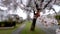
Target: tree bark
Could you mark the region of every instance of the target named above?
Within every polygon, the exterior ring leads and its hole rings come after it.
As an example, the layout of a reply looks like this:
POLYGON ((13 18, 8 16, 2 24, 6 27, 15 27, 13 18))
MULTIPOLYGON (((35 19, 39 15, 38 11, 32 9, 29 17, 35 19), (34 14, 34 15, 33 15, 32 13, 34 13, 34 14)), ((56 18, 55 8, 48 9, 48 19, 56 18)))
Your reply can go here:
POLYGON ((31 31, 34 31, 36 22, 35 14, 35 10, 34 12, 34 16, 33 21, 31 27, 31 31))
POLYGON ((40 16, 39 11, 38 13, 38 10, 36 14, 34 10, 34 16, 31 28, 31 31, 34 31, 35 29, 36 19, 37 21, 38 16, 40 16))
POLYGON ((36 20, 37 19, 33 18, 32 26, 31 27, 31 31, 34 31, 35 29, 36 20))

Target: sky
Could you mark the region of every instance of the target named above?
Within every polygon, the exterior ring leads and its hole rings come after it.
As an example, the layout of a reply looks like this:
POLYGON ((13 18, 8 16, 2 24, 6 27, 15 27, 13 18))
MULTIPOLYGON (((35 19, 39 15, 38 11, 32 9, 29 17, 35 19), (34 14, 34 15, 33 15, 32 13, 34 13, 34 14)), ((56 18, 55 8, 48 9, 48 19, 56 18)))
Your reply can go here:
MULTIPOLYGON (((18 7, 16 14, 18 14, 21 18, 22 16, 24 20, 25 19, 27 18, 27 14, 21 9, 18 7)), ((33 18, 33 13, 30 13, 30 17, 33 18)))
MULTIPOLYGON (((49 11, 51 12, 48 12, 49 10, 46 9, 45 11, 47 12, 44 14, 41 12, 41 16, 42 15, 54 14, 55 12, 52 10, 49 11)), ((53 9, 54 8, 56 12, 59 12, 60 8, 60 6, 56 5, 53 5, 53 9)))
POLYGON ((18 7, 17 10, 16 14, 18 14, 21 18, 22 16, 24 20, 25 19, 27 18, 27 14, 25 13, 24 12, 21 8, 18 7))

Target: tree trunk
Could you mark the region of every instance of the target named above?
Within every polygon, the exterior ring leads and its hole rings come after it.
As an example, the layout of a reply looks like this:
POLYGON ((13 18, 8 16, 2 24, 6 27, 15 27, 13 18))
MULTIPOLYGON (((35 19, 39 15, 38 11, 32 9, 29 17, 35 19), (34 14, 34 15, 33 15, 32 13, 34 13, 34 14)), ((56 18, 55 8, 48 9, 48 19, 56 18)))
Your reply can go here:
POLYGON ((40 15, 38 11, 37 12, 36 14, 34 10, 34 16, 31 28, 31 31, 34 31, 35 29, 35 27, 36 21, 39 15, 40 15))
POLYGON ((31 31, 34 31, 35 29, 36 20, 35 16, 36 18, 35 14, 35 10, 34 12, 34 16, 33 21, 31 27, 31 31))
POLYGON ((33 18, 32 26, 31 27, 31 31, 34 31, 35 29, 36 20, 37 19, 33 18))

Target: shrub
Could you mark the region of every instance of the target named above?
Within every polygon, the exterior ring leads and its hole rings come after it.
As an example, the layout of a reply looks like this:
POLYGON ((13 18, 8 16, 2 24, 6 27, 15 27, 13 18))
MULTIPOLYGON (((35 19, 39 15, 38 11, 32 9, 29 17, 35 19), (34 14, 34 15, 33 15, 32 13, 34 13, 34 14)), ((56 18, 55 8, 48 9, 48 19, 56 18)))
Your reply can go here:
POLYGON ((59 24, 57 25, 60 25, 60 15, 56 15, 55 17, 58 21, 59 24))
POLYGON ((55 18, 58 20, 60 20, 60 15, 56 15, 55 18))
POLYGON ((16 26, 16 22, 11 22, 5 21, 1 21, 0 23, 0 27, 4 26, 5 27, 9 27, 16 26))

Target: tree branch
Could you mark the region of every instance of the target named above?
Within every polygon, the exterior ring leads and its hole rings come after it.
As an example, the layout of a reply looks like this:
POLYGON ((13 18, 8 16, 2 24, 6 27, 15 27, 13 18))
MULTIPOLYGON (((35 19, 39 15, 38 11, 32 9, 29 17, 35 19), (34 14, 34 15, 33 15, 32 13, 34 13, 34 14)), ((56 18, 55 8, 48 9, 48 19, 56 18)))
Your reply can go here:
POLYGON ((54 8, 50 7, 49 11, 52 9, 55 13, 57 16, 57 13, 54 8))
POLYGON ((44 6, 43 10, 44 9, 49 5, 47 4, 51 4, 49 3, 53 1, 51 0, 44 6))
POLYGON ((57 16, 57 13, 54 8, 52 8, 53 10, 56 14, 57 16))
POLYGON ((41 3, 45 2, 43 1, 45 0, 41 0, 41 3))
POLYGON ((21 4, 23 4, 22 0, 21 0, 21 4))
POLYGON ((54 2, 55 5, 56 1, 56 0, 54 2))

